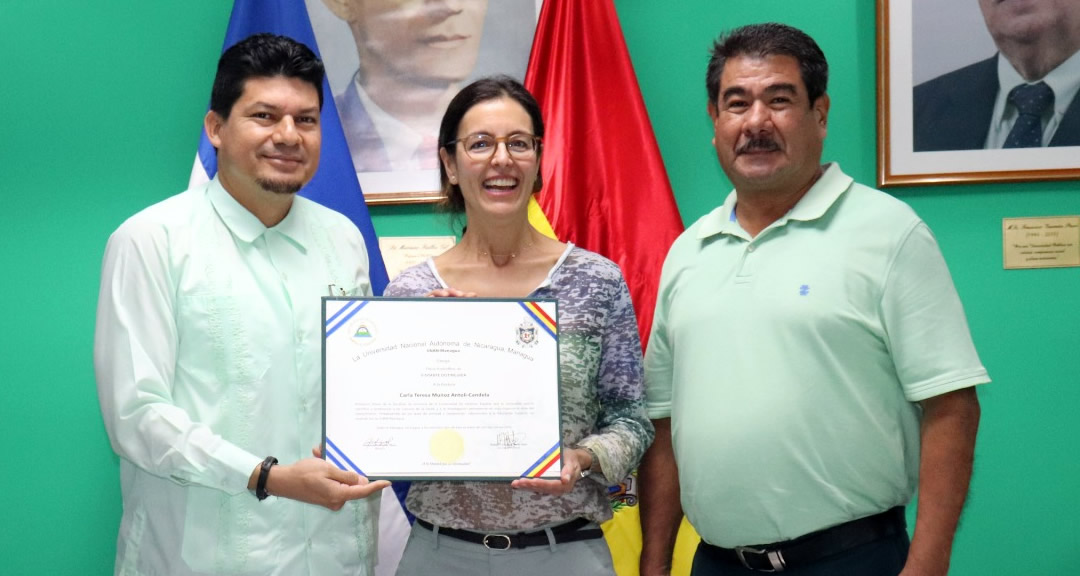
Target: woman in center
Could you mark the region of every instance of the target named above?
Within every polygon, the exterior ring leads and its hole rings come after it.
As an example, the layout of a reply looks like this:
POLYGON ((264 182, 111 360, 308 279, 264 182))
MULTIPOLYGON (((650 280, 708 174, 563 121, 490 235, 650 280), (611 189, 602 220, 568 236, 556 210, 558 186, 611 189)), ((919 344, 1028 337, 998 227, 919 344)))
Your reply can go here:
POLYGON ((416 518, 397 575, 551 574, 614 575, 611 556, 598 525, 613 516, 606 486, 617 484, 635 467, 655 434, 645 412, 640 340, 629 293, 618 266, 602 256, 550 238, 533 228, 527 219, 530 196, 541 189, 540 166, 544 128, 538 103, 520 83, 504 75, 480 79, 463 89, 450 103, 440 125, 440 175, 448 209, 466 217, 462 241, 446 252, 401 273, 385 290, 385 296, 552 298, 558 299, 562 455, 562 472, 560 480, 516 479, 511 482, 440 481, 412 483, 405 505, 416 518))

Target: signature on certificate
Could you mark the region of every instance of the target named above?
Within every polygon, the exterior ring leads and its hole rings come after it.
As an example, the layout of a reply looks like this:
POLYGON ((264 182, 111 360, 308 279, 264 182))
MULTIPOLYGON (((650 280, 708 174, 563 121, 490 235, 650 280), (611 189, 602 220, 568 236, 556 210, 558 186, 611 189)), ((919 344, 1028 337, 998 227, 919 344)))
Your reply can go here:
POLYGON ((365 440, 363 444, 364 447, 377 448, 395 447, 393 436, 387 437, 372 437, 365 440))
POLYGON ((516 448, 526 446, 526 434, 514 431, 501 432, 497 434, 493 445, 502 448, 516 448))

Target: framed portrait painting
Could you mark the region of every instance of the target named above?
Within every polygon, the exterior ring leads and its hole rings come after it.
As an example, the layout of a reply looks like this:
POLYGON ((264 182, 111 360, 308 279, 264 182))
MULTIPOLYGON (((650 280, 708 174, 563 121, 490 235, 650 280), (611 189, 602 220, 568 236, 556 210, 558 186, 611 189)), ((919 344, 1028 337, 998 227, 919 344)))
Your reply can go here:
POLYGON ((360 185, 368 204, 434 202, 443 198, 439 183, 437 138, 442 115, 453 96, 464 86, 479 77, 502 72, 523 81, 542 0, 458 0, 451 2, 424 0, 305 0, 360 185))
POLYGON ((1048 42, 1047 50, 1060 52, 1041 56, 1042 68, 1030 66, 1032 60, 1014 54, 1019 18, 1038 16, 1033 22, 1048 26, 1067 17, 1080 22, 1080 2, 1004 3, 988 0, 878 0, 878 186, 1007 181, 1063 180, 1080 178, 1080 101, 1074 81, 1069 80, 1080 68, 1080 51, 1059 51, 1061 43, 1048 42))

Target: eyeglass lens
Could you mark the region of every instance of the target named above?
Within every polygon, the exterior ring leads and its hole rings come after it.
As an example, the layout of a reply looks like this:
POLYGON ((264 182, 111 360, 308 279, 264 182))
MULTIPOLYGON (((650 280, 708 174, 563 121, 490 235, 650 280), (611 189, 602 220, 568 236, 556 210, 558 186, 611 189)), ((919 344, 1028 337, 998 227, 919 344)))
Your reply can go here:
POLYGON ((511 156, 524 158, 534 156, 536 147, 536 138, 529 134, 520 133, 498 138, 487 134, 472 134, 462 139, 463 146, 468 156, 476 158, 486 158, 493 155, 500 141, 505 143, 507 151, 511 156))

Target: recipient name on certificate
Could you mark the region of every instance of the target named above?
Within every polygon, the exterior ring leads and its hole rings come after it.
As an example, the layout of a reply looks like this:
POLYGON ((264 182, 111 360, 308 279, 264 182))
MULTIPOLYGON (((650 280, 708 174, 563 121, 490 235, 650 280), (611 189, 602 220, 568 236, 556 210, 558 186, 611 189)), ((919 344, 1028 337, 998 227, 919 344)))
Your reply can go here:
POLYGON ((557 301, 460 298, 324 298, 324 457, 341 469, 352 470, 371 478, 416 480, 433 479, 502 480, 516 478, 559 478, 561 470, 557 301))

